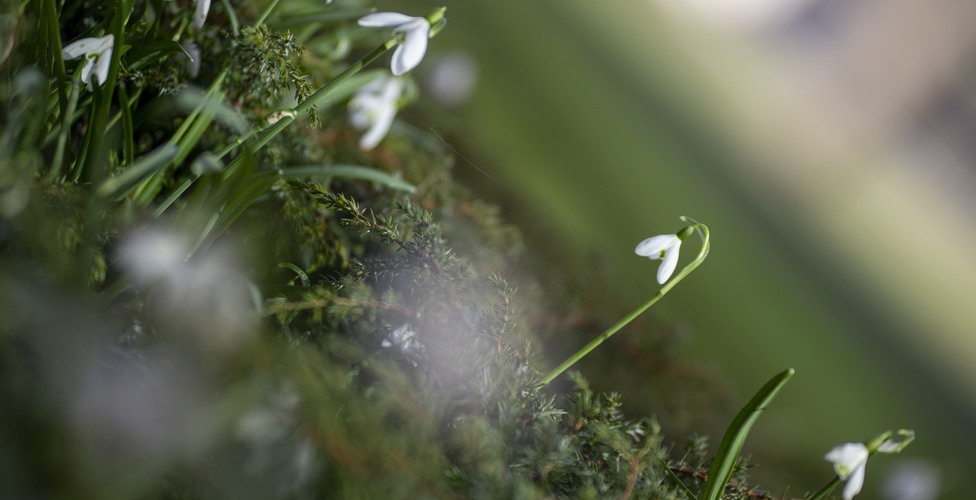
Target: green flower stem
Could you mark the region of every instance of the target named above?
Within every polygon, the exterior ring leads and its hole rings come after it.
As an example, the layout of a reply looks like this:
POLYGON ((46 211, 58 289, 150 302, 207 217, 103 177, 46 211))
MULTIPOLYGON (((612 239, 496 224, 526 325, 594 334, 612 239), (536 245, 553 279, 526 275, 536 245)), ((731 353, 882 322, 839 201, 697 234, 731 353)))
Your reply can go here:
POLYGON ((550 372, 541 382, 545 386, 597 347, 614 334, 639 316, 657 302, 677 284, 701 264, 707 256, 710 248, 708 228, 703 224, 695 222, 687 218, 681 218, 693 223, 694 228, 702 239, 702 248, 695 260, 686 266, 672 279, 660 288, 647 302, 640 306, 595 338, 589 343, 567 359, 561 364, 550 372))
POLYGON ((271 2, 256 22, 254 27, 259 27, 265 22, 267 18, 276 7, 281 0, 272 0, 271 2))
POLYGON ((94 80, 93 89, 96 96, 94 103, 88 130, 87 147, 83 152, 84 160, 81 168, 76 168, 73 179, 76 183, 86 172, 88 180, 101 181, 100 177, 107 172, 93 172, 94 168, 103 167, 106 159, 103 153, 103 147, 106 125, 115 90, 124 41, 124 27, 130 9, 125 0, 117 0, 116 5, 116 11, 112 21, 111 30, 114 37, 111 59, 106 81, 100 85, 94 80))
POLYGON ((57 143, 54 156, 51 163, 51 167, 47 176, 47 182, 53 182, 59 178, 63 166, 66 148, 71 125, 77 106, 80 94, 80 85, 78 79, 73 79, 69 81, 70 89, 68 97, 67 107, 63 115, 59 117, 61 121, 57 137, 57 143))
POLYGON ((64 116, 68 108, 68 96, 66 90, 67 80, 65 66, 61 51, 62 47, 56 1, 54 0, 45 0, 41 8, 49 33, 51 45, 51 54, 54 72, 57 82, 58 99, 60 108, 60 116, 64 116))

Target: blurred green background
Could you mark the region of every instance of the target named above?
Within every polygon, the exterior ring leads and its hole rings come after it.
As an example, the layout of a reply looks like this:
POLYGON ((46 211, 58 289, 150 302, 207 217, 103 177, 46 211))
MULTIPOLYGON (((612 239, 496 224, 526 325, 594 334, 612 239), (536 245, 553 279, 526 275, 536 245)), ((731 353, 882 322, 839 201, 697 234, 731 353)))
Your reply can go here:
MULTIPOLYGON (((755 428, 747 449, 759 465, 754 475, 775 494, 796 497, 827 482, 831 472, 822 455, 837 443, 867 439, 887 429, 915 428, 919 439, 900 456, 872 459, 863 498, 928 498, 882 496, 888 472, 909 462, 938 477, 942 498, 969 498, 959 483, 975 464, 976 369, 970 300, 976 295, 976 227, 972 220, 974 104, 971 80, 976 42, 964 22, 972 8, 947 1, 941 10, 904 1, 851 3, 811 0, 777 2, 559 1, 504 0, 489 2, 446 2, 450 27, 432 43, 432 55, 460 49, 477 61, 477 87, 462 111, 464 125, 458 135, 476 168, 462 159, 456 169, 486 192, 518 201, 509 218, 524 225, 566 231, 572 244, 605 258, 609 279, 630 302, 618 305, 622 312, 640 303, 655 290, 656 264, 635 256, 632 248, 643 238, 680 229, 678 215, 688 215, 710 225, 713 251, 705 264, 655 307, 655 314, 689 332, 681 355, 709 363, 728 385, 731 404, 718 419, 726 423, 757 387, 779 370, 794 366, 798 374, 755 428)), ((621 389, 634 414, 643 412, 638 381, 604 380, 601 387, 621 389)), ((400 3, 386 7, 416 13, 440 3, 418 2, 415 10, 400 3)), ((583 368, 589 378, 611 376, 583 368)), ((566 339, 571 347, 586 339, 566 339)))

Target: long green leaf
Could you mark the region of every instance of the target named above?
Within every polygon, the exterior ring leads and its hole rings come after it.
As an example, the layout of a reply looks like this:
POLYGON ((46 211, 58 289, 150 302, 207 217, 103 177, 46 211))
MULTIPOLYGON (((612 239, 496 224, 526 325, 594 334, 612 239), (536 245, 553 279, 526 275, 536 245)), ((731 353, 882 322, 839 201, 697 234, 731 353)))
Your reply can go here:
POLYGON ((701 498, 703 500, 718 500, 730 480, 733 468, 752 426, 786 382, 794 375, 795 370, 791 368, 775 376, 761 388, 736 416, 727 430, 712 462, 709 474, 701 498))
POLYGON ((329 166, 305 166, 282 169, 279 174, 283 178, 289 178, 323 176, 365 180, 374 182, 392 188, 412 193, 416 190, 414 186, 388 173, 370 167, 351 165, 333 165, 329 166))
POLYGON ((112 199, 125 194, 135 186, 164 167, 174 158, 178 151, 178 146, 167 143, 144 156, 117 176, 107 179, 101 183, 97 190, 97 195, 103 198, 112 199))

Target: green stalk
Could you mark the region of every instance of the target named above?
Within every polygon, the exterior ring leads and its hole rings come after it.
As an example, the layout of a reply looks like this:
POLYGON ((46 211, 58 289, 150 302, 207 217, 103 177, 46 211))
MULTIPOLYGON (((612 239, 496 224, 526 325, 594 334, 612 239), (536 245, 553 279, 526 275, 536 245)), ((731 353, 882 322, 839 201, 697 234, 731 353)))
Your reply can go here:
POLYGON ((545 386, 593 350, 618 331, 635 319, 652 306, 666 294, 678 283, 699 266, 708 255, 710 246, 708 228, 704 224, 698 223, 688 218, 682 217, 682 219, 693 223, 693 227, 699 234, 702 240, 702 247, 696 259, 681 270, 678 275, 665 284, 645 303, 637 308, 598 336, 550 372, 541 382, 545 386))
POLYGON ((61 117, 60 129, 58 133, 56 150, 51 164, 51 168, 47 176, 47 182, 54 182, 60 175, 64 160, 64 156, 70 130, 80 93, 80 86, 75 79, 70 82, 71 88, 68 97, 67 107, 64 113, 61 117))
POLYGON ((73 179, 77 182, 86 171, 89 178, 98 181, 100 176, 92 170, 98 167, 106 160, 103 149, 104 139, 108 117, 116 85, 124 41, 124 27, 127 16, 127 5, 125 0, 117 0, 116 5, 116 11, 112 21, 112 32, 114 39, 110 65, 106 82, 98 86, 97 80, 93 86, 96 97, 88 132, 88 141, 83 168, 76 171, 73 179))
POLYGON ((66 113, 68 106, 68 98, 65 88, 67 82, 64 62, 61 51, 62 47, 57 10, 56 0, 45 0, 41 8, 45 18, 44 22, 48 27, 53 69, 57 82, 57 90, 61 116, 66 113))
POLYGON ((124 164, 130 167, 134 162, 135 151, 134 138, 134 130, 129 97, 125 84, 118 85, 118 93, 119 107, 123 130, 122 135, 123 154, 124 164))
POLYGON ((281 0, 272 0, 271 2, 256 22, 255 24, 255 28, 259 27, 265 22, 267 18, 276 7, 281 0))

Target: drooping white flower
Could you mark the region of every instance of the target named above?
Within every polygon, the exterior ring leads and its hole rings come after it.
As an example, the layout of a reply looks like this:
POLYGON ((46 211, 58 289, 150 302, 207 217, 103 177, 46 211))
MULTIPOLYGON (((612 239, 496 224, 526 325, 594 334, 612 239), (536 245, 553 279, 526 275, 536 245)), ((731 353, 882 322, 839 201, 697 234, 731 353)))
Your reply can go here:
POLYGON ((353 126, 361 130, 368 129, 358 143, 363 150, 373 149, 385 136, 391 127, 398 108, 397 103, 404 89, 404 83, 400 78, 385 76, 377 79, 362 87, 349 102, 350 120, 353 126))
POLYGON ((114 42, 114 35, 110 34, 105 36, 96 38, 84 38, 71 43, 64 47, 62 51, 62 57, 67 60, 76 59, 80 57, 85 58, 82 69, 81 78, 90 92, 93 88, 92 83, 92 76, 94 72, 97 83, 101 86, 107 80, 114 42))
POLYGON ((662 263, 659 267, 657 274, 657 279, 660 284, 664 284, 672 275, 677 265, 681 242, 681 238, 676 234, 669 234, 655 236, 641 241, 635 249, 635 254, 647 257, 653 260, 662 259, 662 263))
POLYGON ((825 455, 825 459, 832 463, 836 473, 841 480, 847 480, 842 495, 845 500, 850 500, 861 491, 864 480, 866 464, 870 454, 867 446, 861 443, 846 443, 832 449, 825 455))
POLYGON ((380 12, 367 15, 357 21, 359 25, 365 27, 393 27, 393 33, 404 33, 404 38, 394 52, 391 63, 391 70, 394 75, 399 76, 415 68, 422 60, 426 51, 431 27, 430 23, 425 17, 415 17, 393 12, 380 12))
POLYGON ((208 13, 210 8, 211 0, 196 0, 196 8, 194 16, 194 23, 197 28, 198 29, 202 28, 208 15, 208 13))

